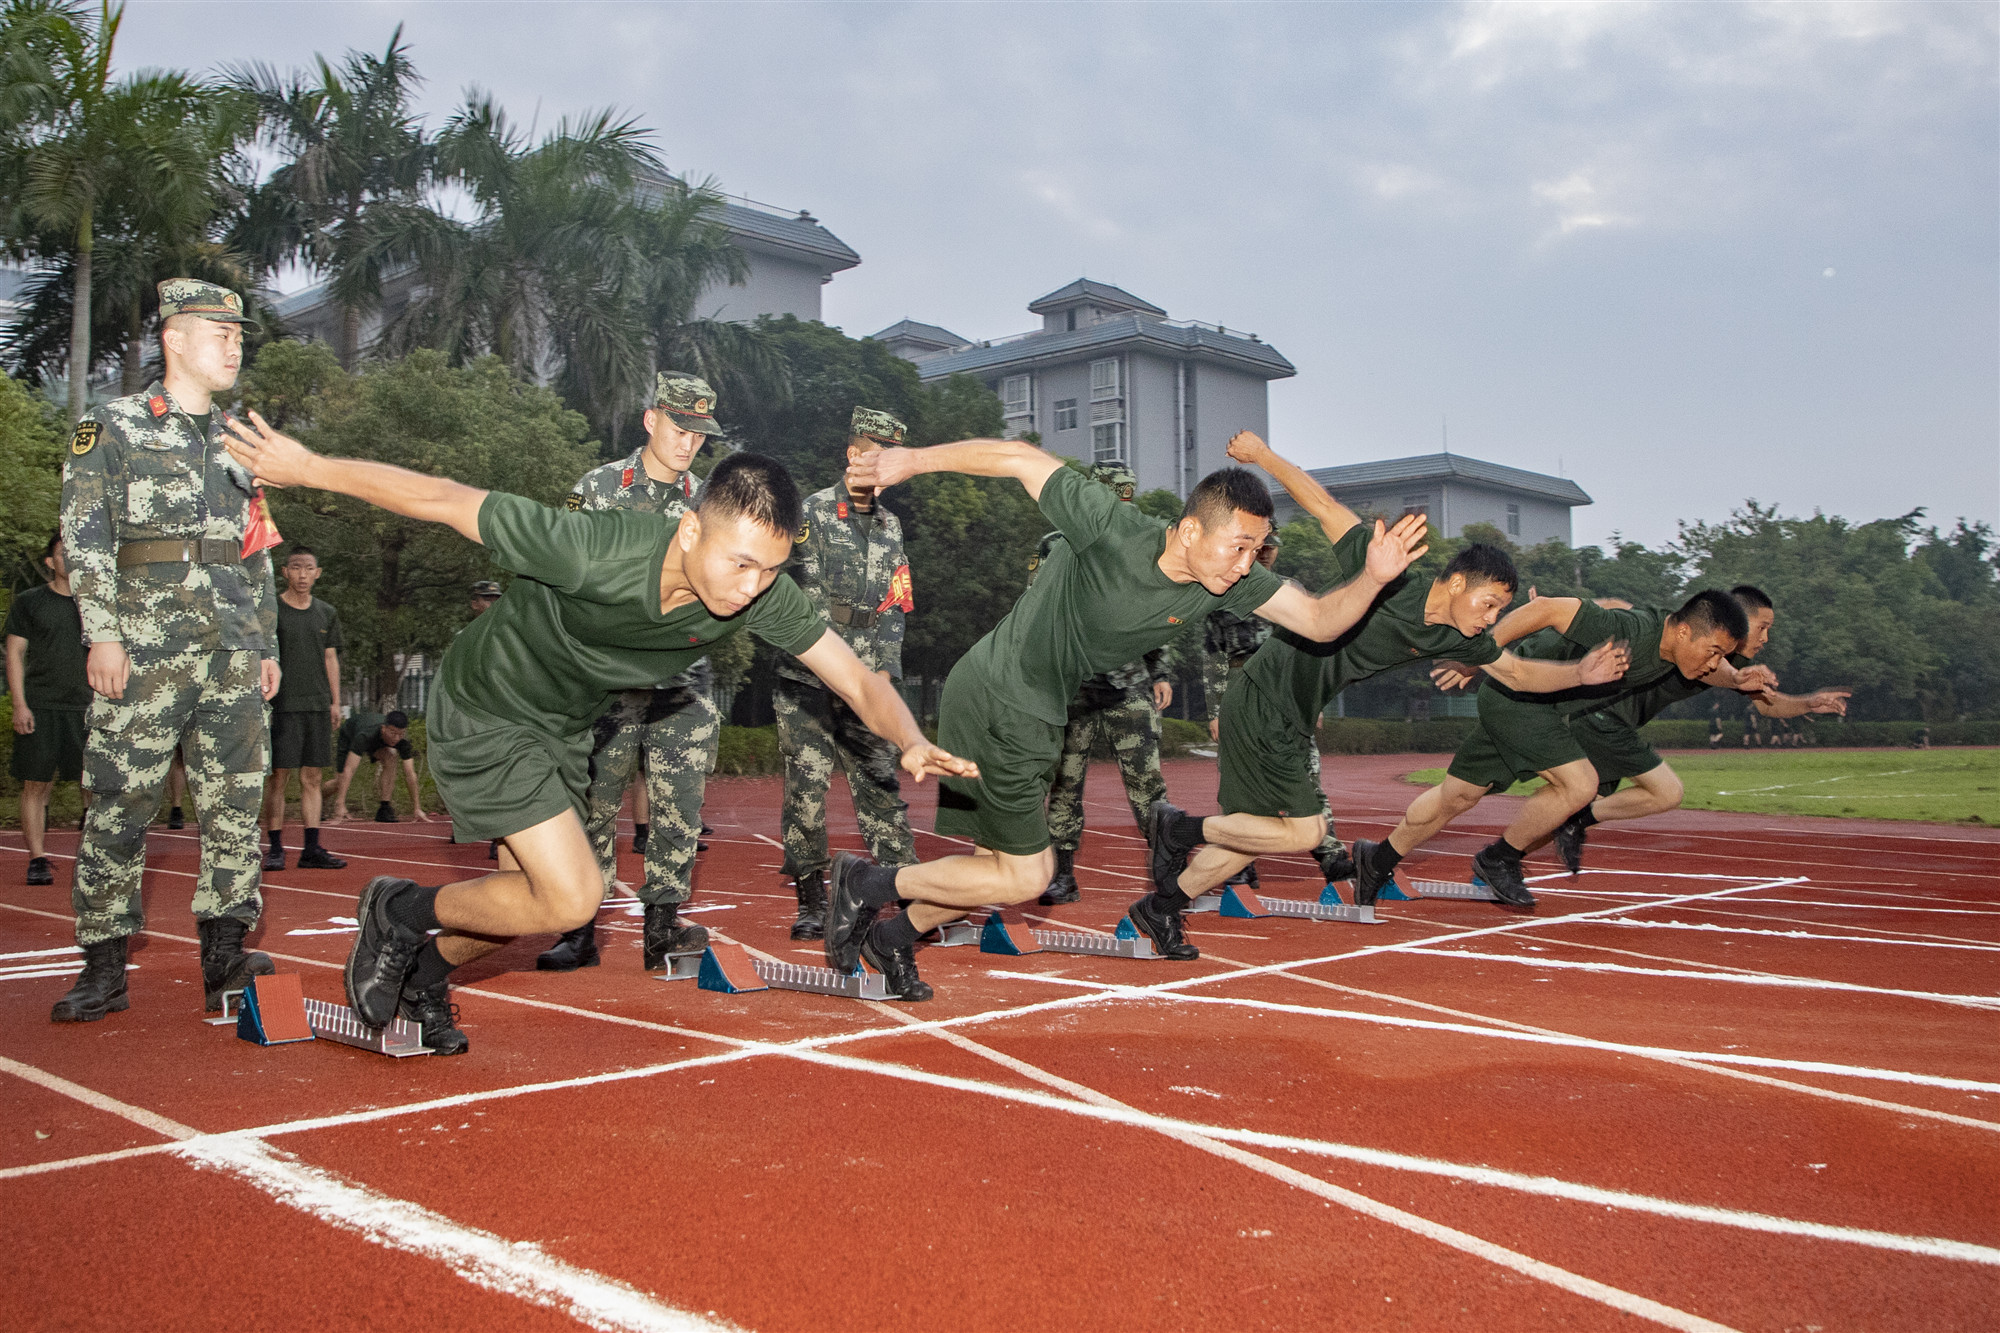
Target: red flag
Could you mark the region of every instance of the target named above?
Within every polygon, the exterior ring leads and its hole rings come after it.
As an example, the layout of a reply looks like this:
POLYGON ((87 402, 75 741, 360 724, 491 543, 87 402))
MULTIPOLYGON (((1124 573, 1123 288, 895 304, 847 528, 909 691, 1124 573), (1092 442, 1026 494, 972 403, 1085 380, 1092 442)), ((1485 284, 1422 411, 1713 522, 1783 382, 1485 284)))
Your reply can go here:
POLYGON ((887 595, 877 609, 878 614, 893 606, 898 606, 906 613, 914 611, 913 587, 909 565, 905 564, 898 567, 892 575, 887 595))
POLYGON ((260 486, 250 502, 241 555, 244 560, 257 553, 279 545, 284 540, 271 516, 264 490, 260 486))

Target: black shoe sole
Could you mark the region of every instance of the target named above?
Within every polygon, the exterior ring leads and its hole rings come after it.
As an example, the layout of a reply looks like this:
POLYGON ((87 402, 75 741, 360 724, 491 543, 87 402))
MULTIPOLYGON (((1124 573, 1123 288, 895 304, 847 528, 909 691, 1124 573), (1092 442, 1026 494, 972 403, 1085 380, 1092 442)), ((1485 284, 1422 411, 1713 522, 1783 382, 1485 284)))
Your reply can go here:
POLYGON ((1567 823, 1558 828, 1552 839, 1559 858, 1570 876, 1575 877, 1581 874, 1583 850, 1586 840, 1586 832, 1567 823))
POLYGON ((1524 885, 1517 889, 1507 885, 1503 876, 1497 873, 1491 863, 1481 856, 1474 856, 1471 871, 1491 890, 1502 905, 1530 911, 1538 905, 1532 893, 1524 885))
POLYGON ((301 857, 296 864, 298 869, 326 869, 335 870, 347 868, 347 861, 342 858, 309 859, 301 857))
POLYGON ((260 869, 265 872, 276 871, 282 871, 287 868, 284 858, 271 858, 267 857, 261 862, 260 869))
POLYGON ((51 871, 45 869, 39 872, 30 869, 25 879, 25 883, 30 886, 45 886, 54 884, 54 878, 51 871))
POLYGON ((550 950, 538 955, 536 961, 536 969, 540 971, 553 972, 571 972, 583 968, 600 966, 602 956, 595 949, 587 955, 579 956, 565 955, 560 958, 554 958, 554 951, 550 950))
POLYGON ((58 1023, 82 1023, 99 1021, 109 1014, 127 1010, 130 1006, 129 996, 122 994, 101 1007, 65 1014, 55 1011, 61 1007, 61 1000, 51 1014, 51 1021, 58 1023))

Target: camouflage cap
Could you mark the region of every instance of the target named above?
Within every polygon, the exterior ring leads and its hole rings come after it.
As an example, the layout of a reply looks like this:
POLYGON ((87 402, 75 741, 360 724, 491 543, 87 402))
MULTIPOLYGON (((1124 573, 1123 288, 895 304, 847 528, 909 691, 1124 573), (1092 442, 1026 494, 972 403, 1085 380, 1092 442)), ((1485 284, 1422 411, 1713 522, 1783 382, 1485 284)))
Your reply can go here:
POLYGON ((1277 549, 1282 548, 1282 542, 1277 530, 1274 526, 1269 532, 1261 545, 1268 548, 1277 549))
POLYGON ((261 327, 245 315, 242 298, 235 292, 217 285, 189 278, 174 278, 161 281, 157 286, 162 320, 180 314, 195 315, 212 321, 238 323, 254 330, 261 327))
POLYGON ((503 591, 501 587, 496 581, 488 580, 481 580, 471 584, 470 595, 476 598, 497 598, 501 596, 503 591))
POLYGON ((857 406, 853 411, 850 424, 850 435, 870 437, 888 445, 903 445, 907 433, 905 423, 887 412, 863 406, 857 406))
POLYGON ((722 429, 715 419, 716 393, 705 380, 688 372, 664 371, 658 373, 653 406, 666 410, 671 420, 684 430, 702 434, 720 434, 722 429))
POLYGON ((1091 479, 1110 486, 1122 501, 1130 501, 1134 498, 1136 487, 1136 477, 1127 467, 1117 464, 1094 464, 1089 471, 1091 479))

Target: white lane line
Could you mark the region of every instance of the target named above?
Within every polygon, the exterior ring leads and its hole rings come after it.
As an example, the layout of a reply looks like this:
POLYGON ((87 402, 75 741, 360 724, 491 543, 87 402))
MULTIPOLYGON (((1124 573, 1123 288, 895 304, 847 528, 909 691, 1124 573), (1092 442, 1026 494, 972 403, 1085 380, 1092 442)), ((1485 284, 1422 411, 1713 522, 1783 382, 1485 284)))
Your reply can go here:
MULTIPOLYGON (((224 1172, 256 1187, 276 1201, 385 1248, 418 1255, 445 1265, 470 1284, 563 1312, 589 1327, 614 1333, 723 1333, 737 1326, 667 1306, 628 1285, 553 1258, 532 1243, 510 1241, 292 1159, 253 1137, 205 1135, 186 1125, 110 1097, 33 1066, 0 1055, 0 1070, 151 1130, 175 1142, 161 1146, 197 1166, 224 1172)), ((99 1161, 133 1154, 98 1154, 99 1161)))
POLYGON ((80 956, 82 951, 79 946, 71 945, 58 948, 7 953, 0 953, 0 960, 55 957, 56 956, 80 956))
MULTIPOLYGON (((1885 938, 1941 941, 1951 943, 2000 947, 2000 942, 1990 938, 1968 937, 1925 931, 1902 930, 1876 925, 1851 925, 1835 921, 1795 918, 1785 914, 1762 912, 1733 911, 1726 907, 1710 907, 1695 904, 1690 910, 1715 916, 1815 928, 1861 932, 1885 938)), ((1753 905, 1761 906, 1765 900, 1757 900, 1753 905)))
MULTIPOLYGON (((1199 1133, 1163 1131, 1167 1137, 1343 1207, 1568 1292, 1687 1333, 1718 1333, 1728 1327, 1547 1263, 1329 1182, 1199 1133)), ((939 1032, 940 1039, 1080 1101, 1099 1107, 1135 1111, 1130 1105, 953 1032, 939 1032)), ((897 1021, 909 1021, 889 1006, 877 1006, 897 1021)))
POLYGON ((2000 1008, 2000 996, 1964 995, 1868 986, 1858 984, 1764 973, 1704 972, 1687 969, 1647 968, 1621 964, 1552 959, 1535 956, 1432 950, 1416 956, 1422 957, 1504 963, 1561 970, 1711 981, 1735 984, 1847 992, 1930 1001, 1963 1007, 2000 1008))
POLYGON ((1809 940, 2000 953, 2000 944, 1960 943, 1923 939, 1889 938, 1879 934, 1836 935, 1807 931, 1789 931, 1673 921, 1645 921, 1624 920, 1603 923, 1623 928, 1671 930, 1758 936, 1781 939, 1809 940))

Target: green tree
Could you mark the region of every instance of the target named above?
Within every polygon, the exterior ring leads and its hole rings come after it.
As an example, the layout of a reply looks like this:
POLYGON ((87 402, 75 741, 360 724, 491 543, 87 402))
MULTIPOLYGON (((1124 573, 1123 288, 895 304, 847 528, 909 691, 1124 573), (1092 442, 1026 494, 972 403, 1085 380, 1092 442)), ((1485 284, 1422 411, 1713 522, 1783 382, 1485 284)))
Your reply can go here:
MULTIPOLYGON (((321 348, 286 342, 266 346, 244 379, 245 405, 275 414, 308 446, 328 454, 370 459, 555 504, 597 459, 585 420, 549 390, 524 382, 493 357, 455 368, 440 354, 427 351, 350 376, 321 348)), ((287 539, 313 547, 327 571, 316 592, 339 608, 347 631, 347 663, 370 674, 382 695, 394 691, 397 654, 420 652, 435 658, 467 619, 466 588, 476 579, 500 577, 483 549, 442 525, 407 520, 341 495, 305 491, 272 493, 273 516, 287 539)))
POLYGON ((8 515, 8 522, 0 531, 0 563, 9 590, 40 582, 37 563, 44 543, 57 526, 61 480, 61 439, 52 408, 43 398, 12 377, 0 377, 0 511, 8 515))

